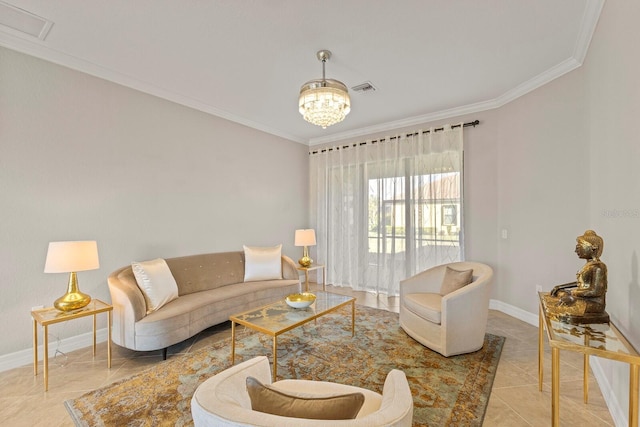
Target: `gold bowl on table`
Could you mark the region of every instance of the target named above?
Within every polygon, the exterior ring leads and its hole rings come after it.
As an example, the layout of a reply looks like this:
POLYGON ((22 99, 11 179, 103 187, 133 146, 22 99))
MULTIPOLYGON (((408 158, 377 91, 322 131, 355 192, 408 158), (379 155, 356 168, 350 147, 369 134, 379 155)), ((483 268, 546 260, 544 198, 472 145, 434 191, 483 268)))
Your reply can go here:
POLYGON ((307 292, 301 293, 291 294, 286 297, 285 300, 288 305, 293 308, 305 308, 309 306, 315 302, 316 297, 313 293, 307 292))

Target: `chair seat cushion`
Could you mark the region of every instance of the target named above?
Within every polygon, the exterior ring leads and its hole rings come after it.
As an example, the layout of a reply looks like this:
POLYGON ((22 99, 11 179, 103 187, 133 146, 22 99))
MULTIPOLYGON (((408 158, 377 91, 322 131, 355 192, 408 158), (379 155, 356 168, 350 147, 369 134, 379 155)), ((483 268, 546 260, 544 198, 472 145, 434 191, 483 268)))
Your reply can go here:
POLYGON ((432 293, 413 293, 411 294, 406 294, 404 298, 403 303, 407 309, 426 320, 436 324, 441 324, 441 307, 442 297, 440 294, 432 293))

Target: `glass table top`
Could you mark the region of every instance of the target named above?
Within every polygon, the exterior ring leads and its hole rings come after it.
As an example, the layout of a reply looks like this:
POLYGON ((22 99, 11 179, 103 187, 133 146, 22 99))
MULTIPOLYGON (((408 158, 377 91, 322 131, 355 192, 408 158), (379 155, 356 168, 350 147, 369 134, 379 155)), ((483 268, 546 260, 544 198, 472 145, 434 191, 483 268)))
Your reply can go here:
POLYGON ((353 302, 356 298, 337 294, 320 291, 315 291, 316 301, 308 307, 297 309, 288 306, 284 299, 268 305, 241 313, 230 316, 230 320, 240 324, 250 326, 265 332, 276 334, 305 323, 353 302))
POLYGON ((558 347, 576 350, 595 355, 607 355, 604 357, 618 359, 629 362, 640 363, 640 356, 619 330, 615 326, 613 322, 607 323, 578 324, 578 325, 562 322, 547 313, 545 297, 550 294, 546 292, 539 293, 541 311, 544 313, 544 319, 550 344, 558 347))
POLYGON ((92 299, 88 305, 79 309, 67 312, 60 311, 53 307, 49 307, 41 309, 33 310, 31 313, 33 319, 44 325, 70 320, 75 318, 82 317, 107 311, 112 310, 112 306, 98 299, 92 299))

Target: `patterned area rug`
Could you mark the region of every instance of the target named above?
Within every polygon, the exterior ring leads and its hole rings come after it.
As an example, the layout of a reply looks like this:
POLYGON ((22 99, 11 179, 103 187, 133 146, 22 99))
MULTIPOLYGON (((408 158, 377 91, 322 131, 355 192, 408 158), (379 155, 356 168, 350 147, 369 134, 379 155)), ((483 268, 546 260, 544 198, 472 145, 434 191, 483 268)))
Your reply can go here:
MULTIPOLYGON (((505 338, 486 334, 484 348, 474 353, 446 358, 424 347, 406 335, 398 323, 398 314, 356 305, 356 336, 352 338, 350 327, 350 308, 320 318, 316 324, 310 323, 280 336, 278 342, 278 378, 300 378, 345 383, 374 390, 380 393, 387 374, 393 368, 403 370, 407 376, 414 399, 414 426, 481 426, 505 338)), ((197 386, 211 376, 230 366, 230 347, 228 342, 220 342, 189 354, 174 357, 134 376, 85 394, 76 399, 65 401, 65 405, 77 426, 191 426, 190 400, 197 386)), ((270 337, 240 327, 241 334, 236 346, 236 362, 247 360, 258 355, 271 355, 272 342, 270 337)))

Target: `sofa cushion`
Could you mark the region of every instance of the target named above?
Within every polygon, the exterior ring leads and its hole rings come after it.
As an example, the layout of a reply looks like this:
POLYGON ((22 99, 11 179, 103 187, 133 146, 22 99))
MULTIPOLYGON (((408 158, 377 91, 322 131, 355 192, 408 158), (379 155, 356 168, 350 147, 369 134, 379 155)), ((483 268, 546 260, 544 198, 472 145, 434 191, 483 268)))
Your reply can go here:
POLYGON ((252 410, 286 417, 311 419, 334 420, 355 419, 363 404, 365 399, 363 394, 358 392, 335 396, 319 397, 302 397, 290 395, 274 389, 263 384, 255 378, 248 376, 246 380, 247 391, 250 397, 252 410))
POLYGON ((240 283, 224 286, 207 291, 203 291, 185 295, 167 304, 163 308, 148 315, 134 324, 136 349, 141 350, 152 350, 165 347, 171 344, 162 344, 169 342, 179 342, 209 327, 229 320, 229 316, 246 310, 267 304, 294 292, 299 292, 300 280, 275 280, 269 281, 240 283))
POLYGON ((473 270, 472 269, 460 271, 451 268, 447 265, 445 272, 443 280, 441 285, 440 294, 444 296, 461 288, 471 283, 473 270))
POLYGON ((404 304, 407 309, 424 319, 436 324, 441 324, 441 311, 442 295, 434 293, 414 293, 412 294, 406 294, 403 301, 404 304))
POLYGON ((213 253, 195 255, 165 259, 178 284, 179 294, 181 296, 197 292, 209 290, 232 284, 238 283, 243 281, 244 273, 244 253, 242 251, 213 253))
POLYGON ((132 262, 132 269, 137 283, 145 298, 147 314, 151 313, 178 297, 178 289, 177 284, 165 260, 161 258, 142 262, 132 262))
POLYGON ((243 245, 245 256, 245 267, 244 282, 268 280, 282 279, 282 273, 281 252, 282 244, 272 247, 251 247, 243 245))

